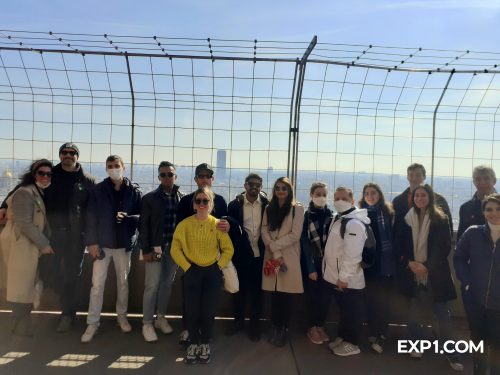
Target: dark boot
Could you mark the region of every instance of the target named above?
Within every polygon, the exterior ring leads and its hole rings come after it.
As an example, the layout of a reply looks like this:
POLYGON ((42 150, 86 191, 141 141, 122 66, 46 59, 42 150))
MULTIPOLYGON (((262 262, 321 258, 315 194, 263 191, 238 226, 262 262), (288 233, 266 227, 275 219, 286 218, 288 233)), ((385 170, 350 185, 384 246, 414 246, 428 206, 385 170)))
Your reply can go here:
POLYGON ((267 340, 270 344, 275 345, 276 341, 278 337, 279 328, 277 326, 273 325, 271 326, 271 330, 270 332, 267 340))
POLYGON ((249 327, 248 336, 251 341, 255 342, 259 341, 261 337, 260 328, 260 324, 258 320, 251 320, 250 323, 249 327))
POLYGON ((32 304, 20 303, 11 303, 12 311, 13 322, 12 327, 12 334, 20 336, 29 337, 33 336, 33 328, 31 320, 31 316, 32 304))
POLYGON ((287 330, 286 327, 283 326, 278 328, 277 333, 276 340, 274 341, 274 345, 277 347, 284 347, 286 344, 288 340, 287 330))
POLYGON ((13 330, 13 334, 18 336, 27 337, 31 337, 34 335, 34 331, 33 326, 30 315, 24 317, 19 319, 16 325, 13 330))
POLYGON ((232 321, 225 331, 225 335, 228 336, 233 336, 244 329, 244 319, 234 319, 236 320, 232 321))

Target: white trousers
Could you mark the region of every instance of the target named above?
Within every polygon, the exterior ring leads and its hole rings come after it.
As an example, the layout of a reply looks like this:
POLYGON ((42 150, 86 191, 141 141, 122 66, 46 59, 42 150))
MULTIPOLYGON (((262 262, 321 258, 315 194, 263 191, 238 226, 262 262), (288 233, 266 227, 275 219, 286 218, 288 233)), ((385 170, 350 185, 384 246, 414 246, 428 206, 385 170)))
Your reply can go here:
POLYGON ((116 307, 116 312, 119 316, 127 314, 129 289, 128 284, 128 276, 130 269, 131 252, 126 252, 124 248, 115 249, 103 248, 105 255, 103 259, 96 259, 93 264, 92 285, 90 293, 89 310, 87 320, 87 324, 98 324, 100 320, 100 315, 102 310, 104 289, 110 262, 113 260, 116 273, 117 294, 116 307))

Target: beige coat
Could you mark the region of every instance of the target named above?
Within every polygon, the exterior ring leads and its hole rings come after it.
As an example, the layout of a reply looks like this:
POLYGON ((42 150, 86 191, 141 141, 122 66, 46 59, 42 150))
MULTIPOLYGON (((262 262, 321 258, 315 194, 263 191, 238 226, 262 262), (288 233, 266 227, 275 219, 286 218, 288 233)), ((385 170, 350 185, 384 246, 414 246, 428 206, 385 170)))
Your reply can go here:
POLYGON ((18 189, 8 200, 7 224, 0 235, 2 254, 7 267, 7 301, 21 303, 33 303, 34 289, 37 278, 38 259, 40 255, 39 250, 49 245, 49 241, 43 232, 47 222, 45 207, 42 198, 34 184, 18 189))
POLYGON ((291 293, 303 293, 303 287, 300 263, 300 241, 304 218, 304 207, 297 204, 295 207, 295 214, 293 208, 284 220, 280 229, 275 231, 269 231, 267 216, 267 207, 263 219, 261 233, 264 244, 269 246, 270 250, 266 250, 264 254, 264 264, 269 259, 283 257, 285 263, 288 268, 288 272, 280 272, 275 276, 262 276, 262 289, 268 291, 275 291, 291 293))

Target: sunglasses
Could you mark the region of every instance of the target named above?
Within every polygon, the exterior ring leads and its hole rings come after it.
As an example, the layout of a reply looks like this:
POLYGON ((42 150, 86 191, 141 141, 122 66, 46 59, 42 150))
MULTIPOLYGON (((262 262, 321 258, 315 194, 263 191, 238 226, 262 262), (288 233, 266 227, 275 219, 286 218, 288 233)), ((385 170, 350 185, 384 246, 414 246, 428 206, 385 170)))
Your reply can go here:
POLYGON ((261 183, 247 182, 248 186, 251 188, 261 188, 262 184, 261 183))
POLYGON ((43 177, 52 177, 52 172, 46 172, 38 170, 36 173, 38 176, 43 177))
POLYGON ((212 175, 210 174, 199 174, 198 173, 197 178, 202 179, 211 179, 212 177, 212 175))
POLYGON ((64 150, 60 152, 60 155, 68 155, 73 156, 77 155, 77 152, 75 151, 70 151, 64 150))
POLYGON ((200 204, 207 205, 208 205, 210 201, 207 199, 200 199, 198 198, 194 200, 195 204, 198 205, 202 205, 200 204))
POLYGON ((278 191, 282 191, 283 192, 288 191, 288 187, 286 186, 275 186, 274 190, 278 192, 278 191))
POLYGON ((159 177, 161 178, 165 178, 166 177, 171 178, 177 175, 171 172, 166 173, 162 172, 163 173, 159 173, 159 177))

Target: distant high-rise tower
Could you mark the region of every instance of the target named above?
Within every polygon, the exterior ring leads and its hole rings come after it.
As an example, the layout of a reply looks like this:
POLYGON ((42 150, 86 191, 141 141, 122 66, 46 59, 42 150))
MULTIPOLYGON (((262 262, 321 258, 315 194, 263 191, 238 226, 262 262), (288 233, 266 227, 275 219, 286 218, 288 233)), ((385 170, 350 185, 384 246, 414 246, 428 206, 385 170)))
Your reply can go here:
POLYGON ((217 150, 217 162, 216 166, 217 170, 217 178, 220 180, 225 179, 226 175, 226 150, 217 150))

